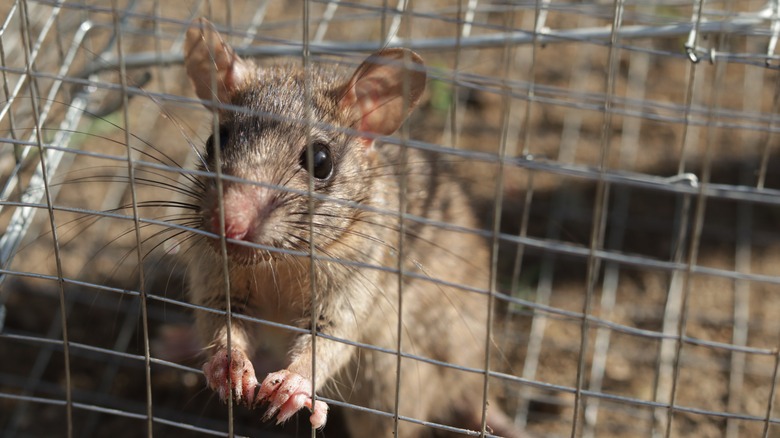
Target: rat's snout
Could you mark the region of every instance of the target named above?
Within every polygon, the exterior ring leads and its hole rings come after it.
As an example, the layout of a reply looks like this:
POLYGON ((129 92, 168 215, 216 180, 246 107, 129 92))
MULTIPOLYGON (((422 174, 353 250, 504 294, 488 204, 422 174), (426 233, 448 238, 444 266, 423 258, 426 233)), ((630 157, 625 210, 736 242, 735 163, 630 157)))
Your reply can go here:
MULTIPOLYGON (((273 208, 274 198, 268 189, 260 187, 254 187, 243 184, 228 184, 223 185, 223 193, 221 206, 224 213, 224 224, 225 236, 230 239, 249 241, 257 243, 262 234, 263 225, 273 208)), ((212 201, 214 206, 210 209, 210 216, 209 221, 210 231, 216 234, 220 234, 220 203, 215 191, 212 201)))

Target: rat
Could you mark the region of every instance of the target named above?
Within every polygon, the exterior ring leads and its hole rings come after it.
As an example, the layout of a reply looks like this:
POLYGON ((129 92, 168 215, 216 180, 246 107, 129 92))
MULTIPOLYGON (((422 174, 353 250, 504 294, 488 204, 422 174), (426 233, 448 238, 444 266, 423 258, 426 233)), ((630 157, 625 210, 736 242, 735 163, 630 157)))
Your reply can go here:
MULTIPOLYGON (((399 390, 398 416, 481 430, 484 374, 446 367, 442 362, 475 369, 484 368, 487 341, 489 251, 483 237, 462 230, 479 228, 465 192, 447 171, 446 164, 431 153, 378 140, 396 132, 419 103, 425 89, 426 75, 421 57, 409 49, 386 48, 368 57, 351 75, 334 66, 286 64, 262 67, 238 56, 207 20, 200 18, 189 27, 185 45, 185 68, 198 96, 215 113, 217 130, 207 141, 201 169, 212 173, 219 164, 223 179, 218 185, 215 176, 198 176, 199 229, 208 233, 191 240, 187 273, 189 293, 195 304, 224 312, 195 312, 195 329, 208 358, 203 368, 207 384, 222 400, 266 411, 262 419, 283 422, 307 407, 312 428, 324 427, 330 407, 314 393, 383 412, 387 415, 344 408, 345 422, 351 436, 393 436, 396 394, 399 390), (226 277, 229 283, 231 324, 227 325, 226 277), (220 237, 226 240, 227 260, 223 262, 220 237), (264 324, 235 316, 242 315, 276 323, 264 324), (461 229, 446 229, 429 221, 454 225, 461 229), (402 357, 398 370, 399 332, 402 357)), ((509 419, 489 397, 487 431, 506 436, 519 436, 509 419)), ((397 434, 402 437, 432 436, 433 428, 399 419, 397 434)))

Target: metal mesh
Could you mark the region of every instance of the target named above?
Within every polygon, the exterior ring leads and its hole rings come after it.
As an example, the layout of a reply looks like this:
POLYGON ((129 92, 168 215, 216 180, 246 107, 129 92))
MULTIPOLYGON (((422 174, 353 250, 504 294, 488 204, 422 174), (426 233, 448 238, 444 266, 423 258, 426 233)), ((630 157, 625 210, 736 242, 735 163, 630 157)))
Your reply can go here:
MULTIPOLYGON (((305 45, 313 61, 351 63, 384 46, 413 48, 425 58, 430 79, 425 104, 410 121, 408 146, 445 153, 474 200, 485 238, 493 244, 496 352, 489 379, 518 426, 543 436, 773 436, 780 420, 774 406, 777 379, 780 243, 776 228, 780 190, 776 167, 779 56, 775 54, 779 26, 777 1, 468 1, 168 2, 139 0, 67 2, 21 0, 0 4, 0 226, 4 230, 0 243, 0 429, 5 437, 55 434, 85 436, 136 436, 148 431, 164 435, 226 435, 226 410, 203 386, 200 360, 191 356, 191 312, 182 278, 186 268, 174 254, 186 227, 176 225, 178 188, 194 170, 195 154, 211 131, 210 114, 197 103, 181 66, 184 33, 194 17, 209 16, 242 55, 270 63, 283 55, 301 62, 305 45)), ((236 434, 258 436, 310 435, 305 422, 280 429, 265 425, 248 412, 230 411, 236 434)))

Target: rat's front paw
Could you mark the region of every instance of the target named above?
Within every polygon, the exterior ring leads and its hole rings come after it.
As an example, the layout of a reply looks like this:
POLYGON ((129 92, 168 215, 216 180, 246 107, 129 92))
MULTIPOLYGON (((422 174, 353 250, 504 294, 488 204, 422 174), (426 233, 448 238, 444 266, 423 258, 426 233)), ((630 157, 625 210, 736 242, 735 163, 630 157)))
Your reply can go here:
POLYGON ((314 428, 320 428, 324 426, 326 421, 328 408, 327 404, 321 401, 312 402, 311 382, 302 376, 286 370, 271 373, 264 379, 257 393, 256 402, 266 401, 269 405, 263 419, 268 420, 277 415, 277 425, 287 420, 304 406, 313 412, 309 420, 314 428))
POLYGON ((203 371, 206 377, 207 385, 218 394, 224 403, 232 393, 236 403, 243 403, 249 406, 253 404, 255 396, 255 389, 258 383, 252 363, 243 351, 233 348, 229 359, 227 349, 221 348, 203 367, 203 371))

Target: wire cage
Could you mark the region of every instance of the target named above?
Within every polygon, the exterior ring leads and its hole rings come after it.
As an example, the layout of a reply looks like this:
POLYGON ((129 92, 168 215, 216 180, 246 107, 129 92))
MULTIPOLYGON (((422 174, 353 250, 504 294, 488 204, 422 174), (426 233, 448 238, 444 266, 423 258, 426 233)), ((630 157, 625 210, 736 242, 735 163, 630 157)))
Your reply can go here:
MULTIPOLYGON (((497 315, 489 321, 495 349, 486 378, 518 428, 539 436, 776 436, 780 415, 775 408, 780 326, 780 239, 775 227, 780 213, 776 116, 780 102, 778 2, 693 0, 615 1, 339 1, 333 0, 230 2, 131 0, 95 1, 16 0, 0 3, 0 269, 0 429, 2 436, 202 436, 206 435, 311 436, 306 419, 280 427, 263 423, 258 412, 226 408, 205 386, 191 330, 193 308, 183 278, 187 268, 176 253, 188 227, 178 225, 181 190, 212 128, 211 113, 200 105, 182 67, 185 32, 195 17, 207 16, 242 56, 272 63, 283 57, 294 62, 327 62, 351 65, 381 47, 409 47, 425 58, 429 80, 423 102, 407 123, 404 145, 440 153, 463 184, 479 220, 482 235, 491 245, 492 297, 497 315)), ((337 421, 316 434, 343 437, 337 421)), ((486 436, 489 431, 456 430, 464 436, 486 436)))

